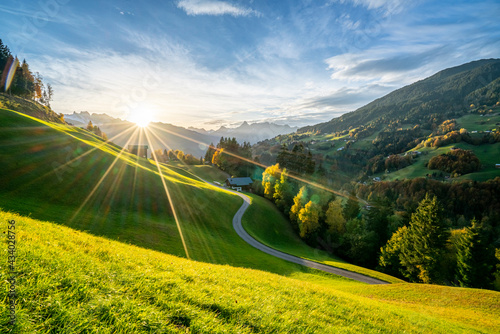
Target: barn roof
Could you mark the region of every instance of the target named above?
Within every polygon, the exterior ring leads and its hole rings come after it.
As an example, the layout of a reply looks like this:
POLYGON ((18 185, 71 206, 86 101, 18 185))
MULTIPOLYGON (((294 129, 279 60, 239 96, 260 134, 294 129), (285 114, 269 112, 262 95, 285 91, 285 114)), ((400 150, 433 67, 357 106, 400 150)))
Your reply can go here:
POLYGON ((252 184, 253 182, 253 180, 249 177, 239 177, 237 178, 228 178, 226 181, 232 186, 247 186, 252 184))

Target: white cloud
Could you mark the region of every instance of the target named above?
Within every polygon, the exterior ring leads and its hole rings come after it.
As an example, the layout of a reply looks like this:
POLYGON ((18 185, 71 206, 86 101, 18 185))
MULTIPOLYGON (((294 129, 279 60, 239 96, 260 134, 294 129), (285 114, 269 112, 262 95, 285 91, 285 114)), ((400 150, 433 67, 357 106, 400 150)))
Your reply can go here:
POLYGON ((215 70, 200 65, 185 47, 160 38, 153 38, 147 35, 128 33, 129 39, 141 52, 125 54, 110 50, 81 50, 62 44, 55 45, 59 51, 58 57, 45 56, 37 58, 31 63, 32 67, 44 74, 46 81, 51 83, 55 91, 55 98, 51 105, 57 112, 70 113, 74 111, 86 111, 106 114, 124 119, 137 110, 149 110, 153 115, 154 120, 185 126, 202 126, 209 119, 226 120, 233 122, 247 120, 250 116, 256 120, 275 118, 301 114, 299 109, 289 108, 288 103, 305 94, 318 94, 317 88, 312 88, 305 81, 295 79, 300 69, 268 59, 249 59, 234 66, 215 70), (277 107, 283 109, 275 113, 271 108, 277 107))
POLYGON ((234 5, 228 2, 215 0, 181 0, 177 3, 177 7, 184 10, 188 15, 223 15, 242 16, 246 16, 253 15, 260 16, 261 14, 257 11, 250 9, 234 5))

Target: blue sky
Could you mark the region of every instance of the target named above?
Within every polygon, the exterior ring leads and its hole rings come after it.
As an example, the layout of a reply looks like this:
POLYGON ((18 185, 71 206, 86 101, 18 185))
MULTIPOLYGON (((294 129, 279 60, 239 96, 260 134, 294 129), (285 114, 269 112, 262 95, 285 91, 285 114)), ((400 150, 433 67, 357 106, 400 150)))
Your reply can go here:
POLYGON ((325 121, 361 106, 393 90, 428 76, 442 69, 479 59, 500 57, 500 5, 499 1, 309 0, 298 1, 237 0, 108 1, 38 0, 34 1, 12 1, 0 4, 0 37, 19 58, 26 58, 33 71, 38 71, 54 88, 55 94, 52 106, 57 112, 70 113, 74 111, 104 112, 124 120, 146 114, 154 120, 185 126, 216 128, 222 125, 235 125, 243 122, 269 121, 299 126, 325 121))

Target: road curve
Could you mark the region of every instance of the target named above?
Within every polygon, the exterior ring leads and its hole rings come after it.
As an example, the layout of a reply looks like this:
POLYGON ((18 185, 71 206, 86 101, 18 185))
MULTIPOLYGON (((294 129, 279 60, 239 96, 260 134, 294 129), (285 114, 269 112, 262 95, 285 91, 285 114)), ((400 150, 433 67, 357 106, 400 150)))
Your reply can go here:
POLYGON ((242 219, 243 215, 249 206, 251 201, 249 197, 239 192, 215 185, 197 176, 201 180, 212 185, 234 193, 243 199, 243 204, 236 213, 233 218, 233 227, 238 235, 246 242, 255 248, 278 258, 294 263, 326 272, 341 276, 368 284, 389 284, 389 283, 381 280, 343 269, 300 258, 274 249, 261 243, 256 240, 245 231, 242 225, 242 219))
POLYGON ((257 241, 244 230, 241 220, 244 213, 250 204, 250 198, 243 194, 236 192, 237 195, 243 198, 244 202, 233 218, 233 227, 238 235, 246 242, 252 246, 266 253, 279 258, 308 267, 349 278, 357 281, 369 284, 388 284, 387 282, 367 276, 361 274, 338 268, 312 261, 304 259, 285 253, 279 251, 269 247, 257 241))

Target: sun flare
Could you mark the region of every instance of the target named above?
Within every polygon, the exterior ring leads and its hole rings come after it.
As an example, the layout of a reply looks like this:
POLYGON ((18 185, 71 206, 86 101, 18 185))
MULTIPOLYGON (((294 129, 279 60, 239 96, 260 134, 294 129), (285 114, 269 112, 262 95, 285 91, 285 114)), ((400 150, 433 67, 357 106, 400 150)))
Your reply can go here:
POLYGON ((130 121, 134 123, 139 127, 144 128, 148 126, 152 121, 152 116, 150 112, 148 111, 136 111, 130 115, 130 121))

